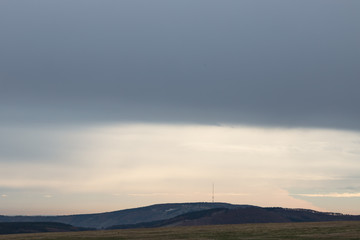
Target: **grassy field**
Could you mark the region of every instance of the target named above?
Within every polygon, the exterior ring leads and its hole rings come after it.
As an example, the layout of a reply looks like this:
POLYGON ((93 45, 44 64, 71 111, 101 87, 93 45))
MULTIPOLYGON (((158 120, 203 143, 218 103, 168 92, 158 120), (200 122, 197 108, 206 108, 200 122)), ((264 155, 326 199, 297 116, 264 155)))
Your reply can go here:
POLYGON ((187 239, 206 240, 215 239, 224 240, 247 239, 338 239, 360 239, 360 221, 353 221, 351 222, 293 223, 256 224, 226 225, 207 226, 185 227, 160 228, 146 229, 118 230, 94 231, 78 232, 56 233, 23 234, 7 235, 0 235, 0 240, 77 240, 82 240, 86 239, 95 240, 135 239, 151 240, 168 239, 174 240, 187 239))

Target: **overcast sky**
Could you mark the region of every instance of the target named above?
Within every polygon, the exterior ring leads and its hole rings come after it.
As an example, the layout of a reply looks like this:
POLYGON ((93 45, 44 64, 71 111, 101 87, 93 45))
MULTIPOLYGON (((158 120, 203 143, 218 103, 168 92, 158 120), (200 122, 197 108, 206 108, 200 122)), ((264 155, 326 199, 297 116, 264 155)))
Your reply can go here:
POLYGON ((218 200, 244 204, 278 205, 360 213, 360 209, 355 203, 360 196, 359 175, 354 171, 360 169, 360 112, 358 104, 360 100, 360 2, 356 0, 149 0, 28 0, 0 0, 0 214, 69 213, 112 210, 167 201, 209 201, 205 188, 216 181, 223 187, 218 200), (87 184, 95 181, 99 184, 91 190, 87 184), (238 176, 235 170, 254 174, 238 176), (139 187, 145 182, 152 183, 151 187, 139 187), (270 202, 261 202, 271 194, 270 202), (126 183, 127 188, 119 187, 120 182, 126 183), (120 177, 110 169, 119 171, 120 177), (226 175, 231 170, 234 177, 226 175), (280 175, 282 180, 272 180, 280 175), (252 182, 247 187, 242 182, 252 182), (180 187, 177 193, 173 186, 180 187))

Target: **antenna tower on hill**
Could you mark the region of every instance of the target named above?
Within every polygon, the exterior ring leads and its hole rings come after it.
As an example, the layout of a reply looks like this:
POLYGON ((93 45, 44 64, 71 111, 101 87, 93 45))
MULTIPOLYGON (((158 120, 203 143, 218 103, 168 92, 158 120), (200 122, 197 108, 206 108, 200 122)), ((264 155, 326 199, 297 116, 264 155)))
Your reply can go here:
POLYGON ((214 182, 212 185, 212 203, 214 203, 214 182))

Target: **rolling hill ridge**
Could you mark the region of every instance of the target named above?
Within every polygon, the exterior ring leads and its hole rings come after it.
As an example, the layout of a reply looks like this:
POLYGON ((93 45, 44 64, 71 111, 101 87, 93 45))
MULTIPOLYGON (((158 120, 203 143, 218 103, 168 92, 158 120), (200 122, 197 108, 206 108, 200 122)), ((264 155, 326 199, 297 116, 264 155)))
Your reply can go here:
POLYGON ((0 222, 0 234, 10 234, 29 233, 50 232, 63 232, 82 231, 93 230, 95 229, 87 228, 82 228, 74 227, 68 224, 67 224, 52 222, 0 222))
POLYGON ((251 206, 244 208, 234 208, 230 209, 222 208, 216 208, 183 214, 170 219, 151 222, 145 222, 136 224, 112 226, 108 229, 149 228, 160 227, 183 226, 216 225, 231 224, 260 223, 278 223, 301 222, 314 222, 337 221, 360 221, 360 216, 354 215, 347 215, 335 213, 320 212, 312 210, 304 209, 269 208, 266 208, 251 206))
POLYGON ((103 213, 57 216, 0 216, 0 223, 13 222, 54 222, 71 225, 80 228, 109 229, 140 228, 151 228, 156 227, 179 226, 213 225, 224 224, 261 223, 303 222, 344 221, 360 220, 360 215, 346 215, 342 214, 321 212, 305 209, 269 208, 258 207, 249 205, 236 205, 225 203, 171 203, 167 204, 159 204, 143 207, 103 213))
POLYGON ((166 204, 159 204, 143 207, 122 210, 110 212, 91 214, 68 215, 60 216, 0 216, 0 222, 56 222, 68 224, 78 227, 94 228, 101 229, 116 225, 129 224, 134 224, 144 222, 149 222, 168 219, 175 217, 179 215, 191 212, 216 208, 238 208, 247 207, 250 205, 236 205, 225 203, 170 203, 166 204))

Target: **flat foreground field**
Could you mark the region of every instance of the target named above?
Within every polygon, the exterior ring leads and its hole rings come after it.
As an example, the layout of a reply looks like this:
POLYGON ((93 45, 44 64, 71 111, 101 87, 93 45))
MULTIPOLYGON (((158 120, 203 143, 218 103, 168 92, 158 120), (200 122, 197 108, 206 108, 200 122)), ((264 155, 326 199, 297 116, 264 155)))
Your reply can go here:
POLYGON ((83 240, 87 239, 94 240, 136 239, 147 240, 169 239, 174 240, 187 239, 206 240, 215 239, 224 240, 247 239, 338 239, 360 239, 360 221, 349 221, 345 222, 327 222, 305 223, 282 223, 260 224, 221 225, 211 226, 180 227, 143 229, 119 230, 94 231, 78 232, 56 233, 21 234, 7 235, 0 235, 0 240, 6 239, 7 240, 83 240))

